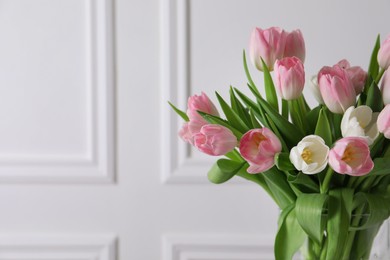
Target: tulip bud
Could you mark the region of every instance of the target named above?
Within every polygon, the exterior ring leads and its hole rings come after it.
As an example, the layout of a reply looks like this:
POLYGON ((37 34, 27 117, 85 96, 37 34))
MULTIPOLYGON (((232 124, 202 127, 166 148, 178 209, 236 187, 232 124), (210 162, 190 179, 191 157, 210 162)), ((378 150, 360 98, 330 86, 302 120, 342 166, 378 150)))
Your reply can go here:
POLYGON ((386 70, 383 76, 381 84, 381 88, 382 96, 384 104, 390 104, 390 74, 389 70, 386 70))
POLYGON ((264 127, 259 129, 253 129, 244 134, 241 139, 239 148, 241 154, 244 159, 246 159, 250 166, 247 170, 248 173, 252 173, 254 174, 266 171, 274 166, 274 160, 275 154, 280 153, 282 148, 279 140, 277 136, 269 129, 264 127))
POLYGON ((326 106, 334 113, 342 114, 351 106, 355 104, 356 99, 356 95, 354 87, 350 78, 346 70, 342 69, 340 66, 328 67, 327 66, 322 68, 318 74, 318 80, 320 92, 326 106))
POLYGON ((276 61, 274 66, 275 72, 275 81, 276 89, 280 97, 286 100, 290 100, 297 99, 302 93, 304 87, 305 81, 305 76, 304 67, 302 61, 296 57, 287 57, 276 61))
POLYGON ((385 70, 390 66, 390 34, 382 44, 378 52, 377 58, 380 67, 385 70))
POLYGON ((189 118, 188 128, 193 135, 199 132, 202 126, 209 123, 197 112, 199 111, 207 113, 212 115, 219 116, 219 115, 218 111, 214 105, 208 97, 203 91, 200 95, 194 95, 188 98, 188 105, 187 114, 189 118))
POLYGON ((252 32, 250 42, 250 48, 249 46, 251 60, 258 70, 263 71, 263 67, 261 59, 263 59, 269 70, 272 71, 275 61, 282 58, 284 54, 285 47, 286 41, 286 32, 278 27, 271 27, 271 28, 263 30, 259 28, 255 28, 252 32))
POLYGON ((302 61, 302 64, 305 60, 305 43, 301 32, 299 29, 291 32, 287 34, 286 40, 286 44, 284 53, 284 57, 294 57, 294 56, 298 58, 302 61))
POLYGON ((320 104, 324 104, 324 101, 321 95, 318 84, 318 80, 317 75, 315 75, 311 77, 310 83, 309 85, 314 97, 317 101, 320 104))
POLYGON ((360 176, 368 174, 373 168, 374 164, 370 156, 370 150, 368 145, 365 139, 360 137, 346 137, 339 140, 335 143, 333 148, 329 151, 329 164, 333 170, 341 174, 347 174, 353 176, 360 176))
POLYGON ((380 113, 378 117, 377 124, 379 132, 383 133, 384 135, 387 139, 390 139, 390 104, 387 104, 380 113))
POLYGON ((189 128, 189 123, 187 122, 185 123, 184 123, 182 127, 179 131, 179 135, 182 140, 188 143, 193 144, 193 136, 189 128))
POLYGON ((195 134, 193 138, 194 138, 194 144, 200 151, 205 153, 209 155, 216 156, 223 155, 233 150, 237 144, 237 139, 235 135, 227 128, 223 126, 214 124, 208 124, 203 126, 202 127, 199 133, 195 134))
POLYGON ((355 90, 356 95, 360 94, 363 90, 367 76, 367 72, 364 71, 361 67, 357 66, 355 66, 351 67, 348 61, 344 59, 343 59, 336 64, 347 71, 348 75, 351 80, 355 90))

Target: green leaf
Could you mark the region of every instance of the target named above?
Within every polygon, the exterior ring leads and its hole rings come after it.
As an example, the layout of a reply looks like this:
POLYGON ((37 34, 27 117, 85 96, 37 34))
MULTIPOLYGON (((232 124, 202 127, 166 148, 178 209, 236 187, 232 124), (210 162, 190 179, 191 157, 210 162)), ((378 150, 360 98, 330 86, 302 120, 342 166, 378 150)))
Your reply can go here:
POLYGON ((231 105, 232 108, 236 113, 249 128, 254 128, 249 113, 248 109, 246 109, 238 99, 235 94, 232 87, 231 86, 229 91, 230 95, 231 105))
POLYGON ((328 242, 326 260, 330 260, 341 259, 344 251, 345 241, 347 241, 349 227, 350 223, 352 207, 353 195, 353 190, 348 188, 343 188, 341 189, 334 189, 329 191, 328 213, 327 232, 327 236, 328 242))
POLYGON ((296 217, 296 213, 294 208, 294 204, 292 204, 287 207, 283 209, 279 217, 279 222, 277 234, 275 240, 275 245, 274 252, 276 260, 287 260, 292 259, 293 255, 298 251, 303 244, 306 238, 306 234, 298 222, 296 217))
POLYGON ((378 52, 380 48, 380 35, 378 35, 376 41, 371 55, 369 67, 367 72, 369 76, 367 78, 364 89, 364 93, 366 94, 368 93, 368 89, 371 84, 378 75, 379 71, 379 65, 377 59, 378 52))
POLYGON ((170 102, 168 101, 169 104, 176 113, 181 117, 182 117, 183 120, 187 122, 189 121, 189 119, 186 113, 185 112, 180 110, 170 102))
POLYGON ((216 95, 222 109, 230 125, 236 129, 244 133, 248 131, 250 129, 242 120, 237 114, 224 100, 216 91, 216 95))
POLYGON ((374 112, 380 112, 383 108, 383 101, 381 92, 379 88, 375 82, 373 81, 369 89, 367 94, 366 105, 370 107, 373 111, 374 112))
POLYGON ((316 107, 315 108, 308 112, 305 118, 306 119, 305 122, 307 122, 309 130, 310 133, 314 133, 317 122, 318 121, 319 113, 322 107, 322 105, 320 105, 316 107))
POLYGON ((303 119, 305 118, 301 117, 300 109, 299 105, 298 100, 289 100, 288 103, 289 110, 291 118, 292 121, 294 125, 298 126, 298 127, 302 132, 306 132, 305 131, 303 119))
POLYGON ((390 159, 388 158, 377 158, 373 160, 374 162, 374 166, 373 170, 369 173, 369 176, 377 176, 386 175, 390 174, 390 159))
POLYGON ((278 99, 276 94, 275 87, 273 82, 272 77, 268 68, 263 59, 261 59, 263 67, 264 78, 264 82, 265 88, 266 98, 270 105, 277 111, 278 111, 278 99))
POLYGON ((326 114, 326 112, 323 107, 320 111, 318 118, 317 123, 315 130, 315 135, 322 137, 325 142, 326 145, 330 147, 332 144, 332 133, 330 124, 328 118, 326 114))
POLYGON ((252 108, 250 108, 249 111, 250 116, 253 128, 261 128, 261 126, 259 122, 257 120, 255 116, 252 108))
MULTIPOLYGON (((377 137, 372 145, 370 145, 370 154, 371 158, 375 158, 380 152, 381 154, 384 147, 384 145, 383 145, 386 139, 385 138, 383 134, 384 133, 380 133, 378 137, 377 137)), ((383 157, 386 157, 384 154, 383 157)))
POLYGON ((295 187, 301 191, 301 193, 318 193, 319 191, 319 187, 318 183, 313 180, 310 176, 301 172, 300 172, 296 175, 292 175, 292 174, 288 176, 288 182, 295 187))
POLYGON ((248 68, 247 63, 245 50, 243 50, 243 62, 245 73, 247 77, 249 84, 248 84, 251 89, 256 92, 260 95, 260 94, 254 82, 253 81, 248 68))
POLYGON ((289 153, 285 152, 286 153, 280 153, 276 154, 274 160, 275 158, 275 164, 279 170, 286 171, 295 170, 295 168, 293 164, 291 162, 289 158, 289 153))
POLYGON ((282 116, 288 120, 289 116, 289 112, 288 101, 283 99, 282 100, 282 116))
POLYGON ((380 195, 376 194, 371 194, 363 192, 359 192, 355 195, 354 202, 354 207, 365 206, 367 210, 362 213, 365 215, 358 214, 354 217, 360 218, 359 225, 350 227, 350 230, 360 230, 372 227, 381 223, 385 220, 390 217, 390 209, 389 211, 390 204, 388 199, 380 195), (364 214, 366 211, 368 214, 364 214))
POLYGON ((226 159, 219 159, 212 167, 209 171, 208 173, 208 177, 209 181, 215 184, 219 184, 223 183, 227 181, 237 174, 240 170, 242 168, 243 168, 246 163, 244 162, 238 162, 226 159))
POLYGON ((308 235, 308 236, 318 244, 322 243, 326 223, 326 219, 323 214, 325 205, 328 199, 328 195, 315 193, 311 194, 304 194, 299 195, 297 199, 295 208, 297 220, 303 229, 308 235))
POLYGON ((243 134, 243 133, 231 126, 227 121, 220 118, 216 116, 199 111, 197 111, 205 120, 211 124, 216 124, 221 125, 227 128, 232 131, 235 136, 236 136, 238 140, 240 140, 243 134))
POLYGON ((262 97, 258 96, 257 98, 260 105, 268 115, 271 119, 272 121, 277 127, 280 133, 282 134, 283 138, 290 147, 294 146, 303 138, 304 134, 304 133, 282 116, 269 105, 262 97))
POLYGON ((285 142, 277 127, 275 125, 271 118, 268 115, 268 114, 263 115, 266 117, 268 123, 267 127, 273 131, 273 132, 278 138, 281 143, 282 147, 282 150, 286 152, 289 152, 289 150, 286 143, 285 142))
POLYGON ((273 194, 276 201, 280 208, 284 208, 294 202, 296 198, 296 196, 287 181, 284 173, 278 170, 274 167, 272 167, 272 168, 262 173, 262 175, 268 186, 273 194))
POLYGON ((261 107, 256 103, 240 91, 236 88, 234 88, 234 90, 242 101, 243 101, 243 103, 251 109, 259 120, 264 126, 264 122, 266 119, 261 115, 260 111, 261 107))

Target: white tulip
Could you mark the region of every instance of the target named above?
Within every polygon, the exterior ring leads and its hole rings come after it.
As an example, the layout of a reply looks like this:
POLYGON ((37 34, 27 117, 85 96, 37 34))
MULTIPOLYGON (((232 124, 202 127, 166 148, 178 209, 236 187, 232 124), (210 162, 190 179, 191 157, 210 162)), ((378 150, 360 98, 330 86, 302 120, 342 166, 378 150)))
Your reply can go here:
POLYGON ((352 106, 347 109, 343 116, 341 123, 341 131, 343 137, 362 137, 366 139, 368 143, 368 145, 372 144, 379 134, 379 132, 376 124, 379 113, 373 113, 371 108, 367 106, 364 105, 356 107, 356 108, 352 106))
POLYGON ((316 135, 310 135, 303 138, 296 146, 291 149, 290 154, 290 160, 297 170, 301 171, 306 174, 315 174, 320 172, 326 168, 328 161, 329 148, 321 137, 316 135))

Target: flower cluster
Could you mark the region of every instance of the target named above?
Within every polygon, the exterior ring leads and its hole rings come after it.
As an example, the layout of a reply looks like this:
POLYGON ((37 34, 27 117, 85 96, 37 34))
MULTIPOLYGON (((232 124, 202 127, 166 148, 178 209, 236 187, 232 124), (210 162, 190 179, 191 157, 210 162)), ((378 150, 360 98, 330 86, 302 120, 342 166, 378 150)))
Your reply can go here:
MULTIPOLYGON (((265 97, 260 93, 249 72, 244 51, 243 60, 249 88, 256 99, 251 99, 236 88, 230 88, 230 106, 217 92, 217 97, 225 117, 221 117, 215 106, 206 94, 194 95, 189 98, 187 111, 183 112, 171 104, 174 110, 186 121, 179 132, 181 138, 204 153, 215 156, 225 155, 228 159, 219 159, 209 173, 209 179, 215 183, 222 183, 237 175, 260 184, 283 210, 297 210, 296 217, 300 226, 309 237, 317 243, 328 236, 318 231, 324 228, 317 222, 306 224, 307 216, 301 213, 304 207, 307 215, 314 214, 313 208, 317 209, 315 217, 322 219, 321 213, 332 209, 325 203, 332 196, 340 196, 340 200, 344 200, 347 192, 351 199, 343 204, 350 205, 347 226, 345 233, 348 238, 349 226, 355 223, 359 224, 360 219, 351 219, 352 210, 359 212, 376 207, 370 204, 371 196, 380 201, 390 199, 390 111, 390 35, 381 45, 378 37, 371 59, 369 68, 366 72, 359 66, 351 66, 347 60, 343 59, 333 65, 321 67, 308 83, 318 103, 318 107, 310 108, 302 92, 305 86, 305 43, 300 29, 289 32, 275 26, 268 29, 254 28, 250 40, 250 59, 255 67, 264 74, 265 97), (311 203, 301 203, 306 200, 311 203)), ((338 252, 328 259, 340 259, 348 254, 337 249, 338 243, 333 241, 331 252, 338 252)), ((389 210, 370 224, 377 225, 390 215, 389 210)), ((365 258, 363 253, 355 259, 365 258)), ((278 259, 289 259, 283 256, 278 259)))

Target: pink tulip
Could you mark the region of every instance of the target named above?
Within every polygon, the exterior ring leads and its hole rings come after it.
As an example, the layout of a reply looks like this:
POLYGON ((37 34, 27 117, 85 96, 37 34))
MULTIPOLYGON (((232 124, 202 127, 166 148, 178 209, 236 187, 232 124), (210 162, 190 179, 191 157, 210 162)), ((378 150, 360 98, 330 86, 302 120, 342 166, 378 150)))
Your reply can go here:
POLYGON ((327 107, 334 113, 343 114, 346 110, 346 109, 355 104, 356 99, 356 95, 354 87, 350 78, 346 70, 342 69, 340 66, 326 67, 328 66, 322 68, 318 74, 318 82, 321 94, 322 97, 327 107))
POLYGON ((332 169, 337 172, 341 174, 345 174, 355 176, 360 176, 368 174, 373 168, 374 164, 370 156, 370 152, 369 147, 365 139, 360 137, 346 137, 337 141, 334 146, 329 153, 329 164, 332 169))
POLYGON ((390 104, 389 104, 384 107, 384 108, 380 113, 377 120, 377 124, 379 132, 383 133, 386 138, 389 139, 390 139, 390 104))
POLYGON ((288 34, 286 38, 286 44, 284 53, 284 57, 294 57, 294 56, 298 58, 302 61, 302 64, 305 60, 305 43, 301 32, 299 29, 293 31, 289 33, 288 34))
POLYGON ((200 151, 205 153, 209 155, 216 156, 223 155, 231 151, 236 147, 237 143, 237 139, 231 131, 227 128, 223 126, 219 125, 211 124, 203 125, 199 133, 195 134, 193 138, 194 138, 194 144, 200 151))
POLYGON ((282 58, 284 54, 287 33, 285 31, 277 27, 271 27, 271 28, 263 30, 259 28, 256 28, 252 31, 249 50, 250 50, 250 57, 252 62, 259 70, 263 71, 261 59, 262 58, 270 71, 273 71, 273 66, 276 60, 282 58))
POLYGON ((189 123, 187 122, 185 123, 184 123, 182 127, 179 131, 179 135, 182 140, 193 145, 193 136, 189 128, 189 123))
POLYGON ((241 139, 240 144, 240 151, 242 156, 246 159, 250 166, 247 170, 248 173, 253 173, 253 174, 266 171, 273 167, 274 163, 274 158, 275 154, 280 153, 282 148, 279 140, 277 136, 269 129, 264 127, 259 129, 253 129, 244 134, 241 139))
POLYGON ((353 66, 352 68, 347 60, 343 59, 336 64, 341 67, 347 71, 348 75, 351 80, 355 90, 356 95, 360 94, 363 90, 367 76, 367 72, 365 72, 361 67, 357 66, 353 66))
POLYGON ((389 70, 386 70, 383 76, 381 84, 381 88, 382 96, 384 104, 390 104, 390 74, 389 70))
POLYGON ((380 67, 385 70, 390 66, 390 34, 382 44, 378 52, 377 58, 380 67))
POLYGON ((290 100, 297 99, 302 93, 304 87, 305 81, 305 76, 304 67, 302 61, 296 57, 287 57, 276 61, 274 66, 275 72, 275 81, 276 89, 280 97, 286 100, 290 100))
POLYGON ((219 114, 215 106, 204 92, 202 92, 201 95, 194 95, 188 98, 188 105, 187 114, 190 120, 188 126, 188 127, 190 131, 193 135, 199 132, 202 126, 209 123, 196 111, 199 111, 207 113, 212 115, 219 116, 219 114))

